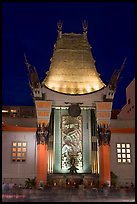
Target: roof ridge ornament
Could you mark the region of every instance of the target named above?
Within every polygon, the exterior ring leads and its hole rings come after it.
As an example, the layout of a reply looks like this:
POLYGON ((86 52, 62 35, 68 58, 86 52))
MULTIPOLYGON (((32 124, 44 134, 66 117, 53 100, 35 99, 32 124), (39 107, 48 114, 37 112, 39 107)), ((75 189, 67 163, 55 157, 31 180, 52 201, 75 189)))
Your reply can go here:
POLYGON ((117 86, 118 80, 123 69, 125 65, 125 63, 127 59, 126 56, 125 58, 122 65, 121 66, 119 70, 114 70, 114 71, 110 80, 109 86, 111 90, 115 90, 117 86))
POLYGON ((24 54, 25 62, 27 69, 28 78, 30 87, 32 92, 33 100, 34 103, 36 97, 36 99, 41 99, 42 97, 41 85, 40 82, 37 71, 35 67, 36 66, 31 65, 28 61, 25 52, 24 54))
POLYGON ((61 38, 62 36, 62 29, 63 23, 60 19, 57 23, 58 31, 58 37, 61 38))
POLYGON ((25 63, 28 69, 29 69, 30 65, 28 62, 27 58, 25 53, 24 52, 25 63))
POLYGON ((88 22, 85 20, 82 22, 83 32, 84 39, 87 39, 87 35, 88 27, 88 22))

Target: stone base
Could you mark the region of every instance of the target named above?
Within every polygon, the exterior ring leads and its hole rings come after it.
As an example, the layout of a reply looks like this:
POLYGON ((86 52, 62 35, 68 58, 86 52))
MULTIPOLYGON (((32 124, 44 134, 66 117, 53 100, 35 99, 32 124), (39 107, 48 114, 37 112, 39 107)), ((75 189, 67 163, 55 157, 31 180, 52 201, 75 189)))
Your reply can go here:
POLYGON ((51 186, 55 186, 66 187, 69 185, 71 186, 75 186, 84 185, 86 187, 90 187, 96 185, 97 185, 98 181, 98 177, 99 178, 97 175, 87 174, 49 174, 47 177, 47 185, 51 186))

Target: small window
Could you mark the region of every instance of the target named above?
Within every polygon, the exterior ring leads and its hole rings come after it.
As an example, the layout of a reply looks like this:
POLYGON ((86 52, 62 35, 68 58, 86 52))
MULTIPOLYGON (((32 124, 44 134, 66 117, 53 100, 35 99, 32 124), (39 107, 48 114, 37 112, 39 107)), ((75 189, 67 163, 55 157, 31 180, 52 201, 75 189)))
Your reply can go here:
POLYGON ((23 142, 23 147, 26 147, 26 142, 23 142))
POLYGON ((13 142, 13 146, 16 146, 18 144, 15 142, 13 142))
POLYGON ((122 153, 125 153, 125 149, 122 149, 122 153))
POLYGON ((122 159, 122 162, 125 163, 126 163, 126 159, 122 159))
POLYGON ((26 160, 26 154, 27 142, 13 142, 12 145, 12 161, 15 162, 25 162, 26 160))
POLYGON ((26 152, 26 148, 22 148, 22 152, 26 152))
POLYGON ((22 157, 26 157, 26 153, 22 153, 22 157))
POLYGON ((130 158, 130 154, 127 154, 127 158, 130 158))
POLYGON ((121 158, 121 154, 118 154, 118 158, 121 158))
POLYGON ((117 153, 121 153, 121 149, 117 149, 117 153))
POLYGON ((118 159, 118 163, 121 163, 121 159, 118 159))
POLYGON ((16 157, 16 153, 12 153, 12 157, 16 157))
POLYGON ((130 149, 125 150, 128 152, 126 153, 130 153, 130 149))
POLYGON ((130 148, 130 144, 126 144, 126 148, 130 148))
POLYGON ((124 154, 122 154, 122 158, 126 158, 126 155, 124 154))
POLYGON ((15 152, 16 152, 16 148, 12 148, 12 151, 15 152))
POLYGON ((131 163, 131 159, 127 159, 127 162, 130 163, 131 163))
POLYGON ((117 158, 117 162, 120 163, 131 163, 131 144, 127 143, 128 144, 122 144, 124 143, 120 144, 116 144, 117 158))
POLYGON ((20 157, 21 157, 21 153, 17 153, 17 156, 20 157))
POLYGON ((122 148, 125 148, 125 144, 122 144, 122 148))

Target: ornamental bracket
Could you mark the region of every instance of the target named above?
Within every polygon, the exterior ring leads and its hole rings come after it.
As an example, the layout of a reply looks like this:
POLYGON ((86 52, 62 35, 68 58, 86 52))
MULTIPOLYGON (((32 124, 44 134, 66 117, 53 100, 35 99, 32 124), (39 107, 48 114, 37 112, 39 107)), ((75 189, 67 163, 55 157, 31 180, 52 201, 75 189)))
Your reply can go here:
POLYGON ((38 124, 37 127, 36 135, 37 143, 38 144, 43 144, 43 145, 48 143, 49 135, 49 130, 48 126, 47 126, 44 124, 40 125, 42 124, 38 124))

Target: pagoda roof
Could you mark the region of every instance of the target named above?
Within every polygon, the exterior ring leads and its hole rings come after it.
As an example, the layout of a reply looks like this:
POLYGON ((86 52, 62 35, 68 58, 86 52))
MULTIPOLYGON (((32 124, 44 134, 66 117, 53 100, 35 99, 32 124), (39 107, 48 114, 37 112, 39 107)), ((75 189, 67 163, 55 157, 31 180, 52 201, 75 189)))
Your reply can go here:
POLYGON ((51 62, 49 70, 42 84, 43 85, 49 89, 61 93, 74 95, 78 95, 90 93, 97 91, 105 87, 106 86, 103 82, 100 77, 100 75, 97 71, 95 65, 95 61, 93 58, 91 51, 91 47, 89 43, 88 42, 87 38, 85 38, 83 34, 69 33, 63 33, 60 38, 59 35, 54 46, 53 57, 51 58, 51 62))

